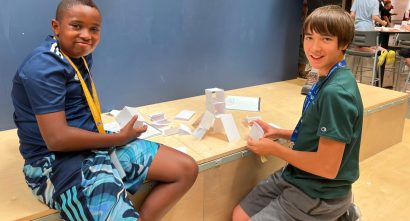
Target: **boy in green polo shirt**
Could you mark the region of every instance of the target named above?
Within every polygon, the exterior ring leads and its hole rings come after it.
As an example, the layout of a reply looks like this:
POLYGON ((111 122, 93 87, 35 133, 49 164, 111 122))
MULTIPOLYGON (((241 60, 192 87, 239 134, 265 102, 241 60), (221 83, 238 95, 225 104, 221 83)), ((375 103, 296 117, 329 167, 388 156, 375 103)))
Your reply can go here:
POLYGON ((277 129, 260 120, 253 122, 260 125, 265 132, 264 137, 259 140, 248 139, 248 148, 259 155, 272 155, 284 160, 289 164, 282 169, 274 173, 255 187, 241 202, 233 211, 233 221, 248 220, 334 220, 342 219, 353 220, 360 220, 358 210, 352 203, 351 185, 359 176, 359 154, 363 115, 363 107, 360 93, 356 82, 350 69, 345 66, 344 54, 354 35, 354 22, 347 12, 338 6, 331 5, 316 9, 304 22, 304 49, 311 66, 318 70, 319 79, 309 92, 304 102, 302 115, 295 129, 291 130, 277 129), (291 149, 269 139, 267 137, 290 139, 294 144, 291 149))

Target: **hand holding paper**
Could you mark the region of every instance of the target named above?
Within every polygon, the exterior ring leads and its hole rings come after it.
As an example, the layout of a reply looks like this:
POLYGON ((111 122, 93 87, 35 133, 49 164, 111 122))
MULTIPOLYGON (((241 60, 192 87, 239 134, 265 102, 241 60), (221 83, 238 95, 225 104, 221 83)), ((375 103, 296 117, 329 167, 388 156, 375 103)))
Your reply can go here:
POLYGON ((134 125, 137 120, 138 116, 133 116, 129 122, 120 130, 119 134, 124 136, 125 140, 124 139, 124 144, 125 144, 132 140, 137 138, 138 137, 147 130, 147 126, 145 125, 144 125, 140 127, 134 127, 134 125))
POLYGON ((267 123, 261 120, 258 119, 250 123, 252 124, 250 125, 257 124, 260 126, 264 133, 263 137, 270 138, 275 140, 279 138, 277 134, 278 134, 278 130, 279 126, 275 125, 276 124, 267 123))
MULTIPOLYGON (((256 141, 262 138, 263 138, 264 134, 264 130, 262 128, 258 123, 254 122, 253 123, 251 129, 249 133, 249 137, 253 140, 257 140, 256 141)), ((264 163, 268 160, 267 159, 266 157, 262 155, 260 158, 261 162, 264 163)))
POLYGON ((134 126, 135 128, 143 126, 143 123, 144 119, 140 113, 134 108, 129 107, 125 106, 115 117, 116 122, 117 121, 121 128, 122 128, 130 121, 132 117, 137 115, 139 119, 135 121, 134 126))

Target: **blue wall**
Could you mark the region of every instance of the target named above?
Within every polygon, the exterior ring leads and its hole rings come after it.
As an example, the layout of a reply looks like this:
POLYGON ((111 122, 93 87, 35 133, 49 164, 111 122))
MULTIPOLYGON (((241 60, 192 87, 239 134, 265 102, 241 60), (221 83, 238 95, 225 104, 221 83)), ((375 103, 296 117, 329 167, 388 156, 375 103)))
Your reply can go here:
MULTIPOLYGON (((94 67, 92 72, 98 89, 103 111, 122 108, 124 105, 137 106, 204 94, 204 88, 215 87, 230 89, 289 79, 296 76, 297 70, 298 47, 302 1, 254 0, 122 0, 110 1, 96 0, 103 15, 102 39, 94 54, 94 67)), ((57 0, 1 0, 0 15, 0 130, 16 127, 12 121, 13 108, 10 97, 13 74, 26 55, 44 39, 47 34, 51 34, 50 21, 54 16, 57 0)))

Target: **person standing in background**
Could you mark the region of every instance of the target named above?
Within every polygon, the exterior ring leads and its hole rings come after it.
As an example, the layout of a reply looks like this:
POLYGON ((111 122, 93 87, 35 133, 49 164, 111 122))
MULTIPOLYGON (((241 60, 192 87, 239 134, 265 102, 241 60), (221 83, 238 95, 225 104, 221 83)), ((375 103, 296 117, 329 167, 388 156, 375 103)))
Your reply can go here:
POLYGON ((391 11, 392 7, 393 7, 390 1, 386 1, 384 4, 384 7, 382 7, 380 13, 382 21, 383 20, 387 22, 386 27, 390 27, 391 25, 391 15, 392 15, 390 11, 391 11))

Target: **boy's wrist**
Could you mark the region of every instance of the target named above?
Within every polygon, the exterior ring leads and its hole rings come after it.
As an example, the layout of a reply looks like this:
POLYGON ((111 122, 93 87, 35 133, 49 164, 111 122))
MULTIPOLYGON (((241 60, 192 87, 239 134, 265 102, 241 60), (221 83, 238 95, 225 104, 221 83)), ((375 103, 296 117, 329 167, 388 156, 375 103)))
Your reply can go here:
POLYGON ((125 144, 126 142, 126 137, 122 134, 124 133, 119 132, 121 133, 112 134, 112 135, 114 138, 114 145, 116 146, 120 146, 125 144))

